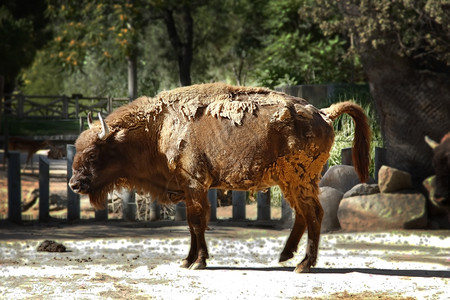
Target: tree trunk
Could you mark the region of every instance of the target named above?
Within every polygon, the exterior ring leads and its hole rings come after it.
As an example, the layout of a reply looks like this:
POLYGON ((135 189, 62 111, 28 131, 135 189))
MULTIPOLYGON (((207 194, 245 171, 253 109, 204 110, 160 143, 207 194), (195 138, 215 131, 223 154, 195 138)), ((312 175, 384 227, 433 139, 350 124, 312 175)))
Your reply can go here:
POLYGON ((193 20, 189 6, 186 5, 181 8, 181 23, 179 27, 182 29, 178 31, 175 22, 174 15, 174 11, 170 9, 166 9, 164 19, 168 32, 169 38, 177 56, 179 71, 180 86, 186 86, 191 85, 191 80, 190 71, 193 55, 193 20), (184 32, 184 36, 182 38, 179 32, 184 32))
POLYGON ((431 165, 432 151, 424 141, 424 136, 427 135, 438 142, 444 134, 450 131, 450 75, 415 69, 411 62, 398 56, 380 51, 372 51, 362 56, 362 61, 367 73, 371 89, 380 117, 380 125, 385 142, 387 164, 391 166, 411 173, 414 185, 419 189, 423 179, 434 172, 431 165))

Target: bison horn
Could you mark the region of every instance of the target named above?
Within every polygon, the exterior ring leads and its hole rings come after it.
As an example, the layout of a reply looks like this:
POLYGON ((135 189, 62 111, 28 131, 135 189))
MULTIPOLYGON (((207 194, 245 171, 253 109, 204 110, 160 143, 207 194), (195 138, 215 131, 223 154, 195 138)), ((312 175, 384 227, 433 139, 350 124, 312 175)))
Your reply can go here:
POLYGON ((433 149, 434 149, 439 146, 439 143, 438 143, 427 136, 425 136, 425 142, 433 149))
POLYGON ((89 112, 87 116, 87 120, 89 128, 91 129, 93 128, 93 124, 91 112, 89 112))
POLYGON ((99 112, 98 117, 99 118, 102 128, 102 129, 98 136, 100 140, 105 140, 109 135, 109 129, 106 123, 102 117, 100 113, 99 112))

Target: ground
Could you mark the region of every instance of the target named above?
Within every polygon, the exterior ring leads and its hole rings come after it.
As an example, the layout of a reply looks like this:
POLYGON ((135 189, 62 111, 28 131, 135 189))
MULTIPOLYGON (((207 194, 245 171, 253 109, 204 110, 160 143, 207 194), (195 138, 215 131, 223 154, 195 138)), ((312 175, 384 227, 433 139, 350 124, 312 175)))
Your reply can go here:
MULTIPOLYGON (((189 249, 189 232, 185 222, 162 221, 156 222, 127 222, 116 220, 101 222, 86 220, 71 222, 54 219, 49 223, 27 222, 22 226, 0 220, 0 299, 87 299, 206 299, 414 299, 447 299, 450 274, 450 231, 397 231, 366 233, 353 233, 339 232, 322 234, 317 265, 309 274, 293 274, 294 267, 304 256, 306 236, 301 241, 298 254, 291 260, 283 264, 277 262, 289 232, 278 223, 263 228, 249 222, 233 223, 225 221, 212 222, 206 236, 211 257, 206 270, 186 270, 178 267, 189 249), (53 240, 66 246, 68 252, 38 252, 38 247, 44 240, 53 240)), ((65 190, 65 177, 55 180, 63 185, 61 193, 65 190)), ((2 190, 7 186, 0 182, 2 190)))
POLYGON ((79 221, 72 224, 63 223, 37 224, 22 226, 2 223, 0 227, 0 299, 24 299, 38 297, 45 299, 61 298, 164 299, 272 299, 277 298, 306 299, 447 299, 450 274, 450 238, 447 231, 405 231, 370 233, 344 233, 322 234, 321 239, 318 264, 309 274, 293 274, 294 266, 303 258, 306 239, 302 239, 299 252, 294 259, 280 266, 278 259, 289 230, 250 228, 242 223, 240 227, 232 226, 227 222, 212 223, 206 235, 211 257, 207 269, 194 271, 178 268, 190 245, 187 225, 169 226, 168 222, 135 222, 111 221, 107 222, 79 221), (49 238, 66 246, 68 252, 37 252, 38 245, 49 238))

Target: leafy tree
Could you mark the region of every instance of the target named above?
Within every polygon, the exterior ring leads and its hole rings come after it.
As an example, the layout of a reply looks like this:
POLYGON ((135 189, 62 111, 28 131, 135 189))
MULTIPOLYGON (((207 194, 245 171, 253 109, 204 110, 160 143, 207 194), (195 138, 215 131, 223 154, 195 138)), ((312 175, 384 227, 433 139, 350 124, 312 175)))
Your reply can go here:
POLYGON ((45 0, 28 0, 6 1, 0 1, 0 58, 0 80, 3 84, 3 91, 7 94, 12 93, 16 85, 16 81, 19 74, 22 69, 27 67, 32 63, 37 50, 43 47, 50 36, 50 32, 45 30, 47 20, 44 15, 45 7, 45 0))
POLYGON ((127 61, 129 77, 129 94, 133 99, 137 94, 137 72, 138 40, 142 29, 148 20, 149 15, 146 2, 137 0, 122 2, 113 2, 105 0, 87 1, 65 1, 49 0, 47 12, 57 33, 53 41, 51 58, 58 62, 63 68, 71 71, 82 70, 87 63, 87 58, 96 58, 100 63, 109 64, 119 61, 127 61))
POLYGON ((265 30, 263 40, 265 47, 260 56, 259 74, 262 84, 271 87, 288 84, 293 85, 342 81, 346 82, 362 80, 360 66, 354 56, 346 54, 349 42, 336 33, 330 37, 326 37, 319 26, 319 20, 314 20, 311 15, 303 12, 303 7, 308 3, 313 5, 314 1, 302 0, 304 1, 283 0, 267 2, 264 12, 266 21, 263 25, 265 30))

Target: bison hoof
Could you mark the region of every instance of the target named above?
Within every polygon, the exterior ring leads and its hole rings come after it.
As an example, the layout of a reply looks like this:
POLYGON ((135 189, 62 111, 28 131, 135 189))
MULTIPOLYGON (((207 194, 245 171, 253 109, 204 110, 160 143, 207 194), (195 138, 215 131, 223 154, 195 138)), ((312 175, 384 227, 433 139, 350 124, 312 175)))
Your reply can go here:
POLYGON ((299 265, 295 268, 294 272, 297 273, 309 273, 310 271, 310 267, 302 266, 303 265, 299 265))
POLYGON ((282 262, 284 262, 292 258, 293 258, 294 254, 292 253, 281 253, 280 256, 279 260, 280 264, 282 262))
POLYGON ((201 270, 206 269, 206 263, 201 262, 197 262, 197 263, 192 264, 189 269, 192 270, 201 270))
POLYGON ((192 263, 189 261, 185 259, 186 260, 183 260, 181 265, 180 266, 181 268, 185 268, 186 269, 190 268, 190 267, 192 263))

